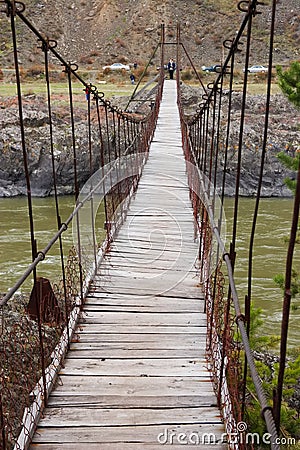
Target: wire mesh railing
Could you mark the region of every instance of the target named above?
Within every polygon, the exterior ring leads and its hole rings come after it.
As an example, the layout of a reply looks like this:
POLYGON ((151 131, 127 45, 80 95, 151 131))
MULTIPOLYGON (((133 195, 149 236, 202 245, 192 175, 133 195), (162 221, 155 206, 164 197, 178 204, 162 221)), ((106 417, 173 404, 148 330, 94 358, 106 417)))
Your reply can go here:
POLYGON ((20 133, 19 145, 22 149, 23 163, 24 189, 27 195, 32 261, 23 275, 9 291, 0 299, 0 421, 1 425, 0 448, 4 450, 27 448, 51 390, 57 379, 57 374, 73 336, 77 320, 80 316, 89 284, 97 269, 98 262, 109 247, 114 235, 125 217, 129 201, 137 187, 155 127, 162 92, 163 72, 157 80, 154 103, 143 113, 130 114, 109 102, 96 86, 84 80, 79 74, 78 65, 64 59, 57 50, 57 42, 44 35, 26 17, 24 3, 6 0, 1 3, 1 12, 7 15, 12 37, 20 133), (22 91, 23 79, 18 55, 22 52, 22 44, 25 40, 32 41, 43 67, 44 95, 35 106, 46 114, 47 148, 43 150, 49 162, 48 172, 52 178, 52 191, 57 230, 44 248, 39 247, 36 232, 32 196, 32 179, 34 172, 30 162, 30 148, 29 133, 24 115, 28 114, 22 91), (58 160, 57 143, 60 139, 64 140, 71 163, 69 174, 74 195, 74 210, 67 217, 60 206, 59 188, 61 175, 58 160), (62 70, 61 80, 64 84, 63 120, 55 103, 53 91, 53 71, 62 70), (42 268, 42 262, 47 259, 54 247, 58 253, 60 262, 60 274, 53 280, 42 268), (74 94, 79 90, 85 94, 84 106, 79 106, 74 94), (72 227, 72 245, 69 249, 65 242, 65 234, 72 227), (32 287, 28 290, 28 279, 32 287), (62 139, 62 127, 65 133, 62 139), (83 140, 83 133, 88 137, 83 140))

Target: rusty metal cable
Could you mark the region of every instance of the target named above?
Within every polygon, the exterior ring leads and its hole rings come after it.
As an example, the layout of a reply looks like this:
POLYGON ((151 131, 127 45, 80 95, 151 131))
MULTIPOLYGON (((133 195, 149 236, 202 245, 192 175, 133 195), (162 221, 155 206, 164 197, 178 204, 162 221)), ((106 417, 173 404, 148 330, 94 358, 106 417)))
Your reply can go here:
MULTIPOLYGON (((54 148, 53 125, 52 115, 51 96, 50 82, 49 65, 49 61, 48 54, 50 45, 55 48, 57 44, 56 41, 51 41, 48 39, 46 45, 43 41, 41 48, 44 53, 45 78, 46 82, 47 98, 48 111, 49 125, 49 130, 50 148, 52 169, 53 183, 57 227, 58 231, 62 225, 59 207, 57 185, 57 180, 55 164, 54 148)), ((59 250, 61 265, 62 276, 63 292, 65 312, 65 316, 68 317, 69 312, 68 310, 67 295, 66 278, 64 257, 63 246, 62 234, 60 234, 58 238, 59 240, 59 250)), ((69 324, 68 320, 66 324, 67 328, 67 332, 68 346, 70 345, 69 334, 69 324)))
POLYGON ((274 406, 275 412, 275 417, 277 428, 278 430, 280 427, 281 409, 283 389, 284 377, 286 365, 287 343, 290 308, 292 295, 291 291, 292 277, 292 268, 295 244, 296 243, 299 220, 300 204, 300 163, 299 163, 297 176, 297 180, 292 221, 288 248, 286 262, 284 296, 282 312, 281 338, 280 343, 280 357, 277 386, 274 406))
POLYGON ((243 84, 243 89, 241 107, 241 112, 239 134, 238 144, 237 161, 236 176, 235 195, 234 210, 232 230, 232 250, 234 254, 235 249, 237 230, 238 213, 239 201, 239 197, 240 181, 241 171, 243 142, 245 121, 246 102, 247 92, 247 87, 248 73, 247 68, 249 63, 251 42, 252 34, 251 36, 252 28, 252 5, 249 1, 249 10, 247 32, 247 40, 245 58, 245 68, 243 84))
POLYGON ((34 228, 33 211, 32 202, 31 187, 29 170, 28 163, 28 154, 26 145, 25 130, 23 114, 23 106, 21 88, 21 80, 20 73, 18 56, 17 37, 15 23, 15 15, 17 11, 14 3, 9 2, 10 9, 7 11, 10 15, 10 19, 12 35, 14 60, 16 81, 19 114, 20 124, 21 142, 24 168, 27 191, 27 195, 28 211, 30 230, 32 258, 33 261, 35 257, 35 235, 34 228))
MULTIPOLYGON (((93 173, 93 166, 92 143, 92 138, 91 115, 91 103, 92 95, 93 91, 97 92, 96 88, 90 84, 86 89, 87 109, 87 117, 88 139, 89 161, 89 174, 91 179, 93 173)), ((97 253, 98 249, 96 241, 95 222, 94 199, 91 195, 90 204, 91 224, 92 230, 91 230, 93 246, 93 251, 94 263, 95 271, 97 271, 97 253)), ((93 185, 91 185, 91 190, 93 190, 93 185)))
MULTIPOLYGON (((240 120, 237 158, 237 162, 235 178, 235 184, 234 207, 233 217, 232 232, 229 256, 231 263, 232 271, 234 272, 236 254, 235 252, 237 232, 239 201, 240 179, 241 175, 242 159, 243 140, 245 120, 246 101, 247 93, 247 85, 248 71, 246 70, 249 64, 252 26, 253 2, 248 2, 247 21, 247 41, 245 59, 245 71, 243 83, 243 88, 240 120)), ((232 295, 232 290, 231 283, 229 283, 228 289, 224 328, 227 330, 229 323, 229 318, 230 306, 232 295)), ((227 338, 226 333, 224 333, 223 338, 221 369, 221 378, 223 377, 224 368, 225 350, 226 352, 225 342, 227 338)), ((221 379, 219 393, 219 399, 221 395, 222 379, 221 379)))
MULTIPOLYGON (((100 108, 98 96, 95 96, 96 107, 97 113, 97 120, 98 128, 100 143, 100 161, 102 172, 102 178, 104 178, 105 173, 104 172, 105 161, 104 148, 103 132, 102 129, 100 108)), ((105 224, 108 224, 108 215, 107 198, 105 194, 103 199, 104 203, 105 219, 105 224)), ((108 244, 110 240, 110 236, 108 227, 106 225, 106 232, 107 238, 108 244)), ((105 186, 104 179, 103 180, 102 185, 102 189, 104 193, 105 191, 105 186)))
POLYGON ((224 204, 226 179, 227 169, 228 154, 229 144, 230 131, 231 125, 232 101, 233 81, 234 71, 235 51, 232 51, 232 56, 230 66, 230 76, 229 87, 228 100, 227 115, 226 119, 227 119, 225 136, 224 152, 224 156, 222 180, 221 203, 224 204))
MULTIPOLYGON (((270 28, 269 57, 267 82, 266 105, 262 144, 260 168, 256 198, 249 243, 248 266, 248 287, 247 294, 245 297, 245 317, 247 325, 247 330, 248 336, 250 331, 250 312, 252 297, 252 283, 253 261, 254 242, 255 238, 259 207, 260 203, 262 186, 267 144, 270 109, 270 104, 272 81, 273 48, 274 44, 276 8, 276 0, 273 0, 272 5, 271 24, 270 28)), ((244 380, 243 404, 245 403, 247 371, 247 365, 245 361, 244 380)))
MULTIPOLYGON (((68 85, 69 104, 71 131, 71 136, 73 156, 74 179, 74 183, 75 201, 77 202, 79 195, 78 170, 77 167, 77 159, 75 126, 74 111, 73 91, 72 84, 72 74, 78 70, 78 66, 73 64, 73 69, 71 64, 73 63, 69 62, 65 67, 65 71, 67 75, 68 85)), ((79 261, 80 290, 81 305, 83 305, 84 298, 83 293, 83 280, 82 257, 81 239, 80 232, 80 226, 79 215, 76 215, 77 233, 77 249, 79 261)))

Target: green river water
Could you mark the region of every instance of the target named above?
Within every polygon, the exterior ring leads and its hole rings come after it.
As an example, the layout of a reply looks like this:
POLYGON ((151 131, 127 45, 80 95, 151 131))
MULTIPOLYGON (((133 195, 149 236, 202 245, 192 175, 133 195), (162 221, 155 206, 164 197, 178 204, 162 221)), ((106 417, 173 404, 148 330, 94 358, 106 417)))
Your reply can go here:
MULTIPOLYGON (((287 245, 283 240, 289 235, 293 204, 293 199, 262 199, 261 203, 255 243, 253 281, 253 291, 252 295, 254 306, 262 308, 264 318, 263 333, 268 334, 279 334, 283 294, 273 281, 274 274, 284 273, 287 245)), ((23 198, 0 199, 0 292, 6 292, 19 278, 31 260, 29 229, 29 224, 27 212, 27 200, 23 198)), ((242 304, 247 290, 247 258, 254 203, 253 199, 241 198, 239 204, 239 215, 237 249, 237 260, 235 272, 238 292, 242 304)), ((57 229, 53 198, 36 198, 32 200, 35 220, 35 233, 39 250, 44 248, 57 229)), ((289 334, 289 343, 293 346, 299 346, 300 329, 299 325, 300 313, 300 298, 294 300, 294 306, 291 311, 289 334)), ((56 245, 39 269, 39 275, 50 278, 57 275, 57 266, 59 265, 58 246, 56 245)), ((58 199, 63 222, 73 210, 74 201, 72 197, 66 196, 58 199)), ((227 228, 230 232, 233 210, 233 199, 226 199, 225 212, 227 223, 227 228)), ((65 254, 72 243, 72 233, 70 229, 65 233, 64 244, 65 254)), ((295 268, 300 268, 299 249, 295 261, 295 268)))

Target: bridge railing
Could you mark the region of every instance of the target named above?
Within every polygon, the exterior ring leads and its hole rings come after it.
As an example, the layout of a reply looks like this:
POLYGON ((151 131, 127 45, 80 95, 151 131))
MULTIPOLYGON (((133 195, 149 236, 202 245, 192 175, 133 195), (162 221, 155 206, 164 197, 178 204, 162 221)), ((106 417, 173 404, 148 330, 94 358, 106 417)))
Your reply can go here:
MULTIPOLYGON (((252 298, 253 249, 259 205, 261 196, 268 138, 273 58, 273 49, 276 11, 276 0, 269 6, 254 0, 248 2, 239 2, 238 7, 244 15, 241 25, 234 38, 223 42, 224 52, 228 49, 228 54, 217 68, 215 81, 205 86, 201 83, 202 97, 195 115, 191 118, 185 117, 181 92, 180 70, 177 71, 178 93, 178 102, 181 115, 183 142, 195 219, 197 223, 200 242, 200 273, 205 296, 208 323, 207 350, 216 393, 223 415, 227 434, 236 438, 232 440, 230 447, 238 449, 250 448, 253 443, 251 439, 247 442, 247 435, 257 432, 247 427, 247 380, 250 373, 255 389, 255 395, 260 407, 272 449, 280 449, 280 407, 282 399, 282 387, 286 355, 286 341, 288 322, 287 309, 291 298, 286 300, 283 315, 281 354, 280 365, 282 369, 279 375, 277 391, 274 399, 268 398, 262 387, 262 382, 256 368, 249 341, 250 321, 250 313, 252 298), (241 190, 241 175, 243 168, 243 153, 245 146, 245 132, 246 100, 248 92, 248 71, 253 31, 253 23, 258 14, 268 15, 270 25, 269 34, 269 59, 266 82, 265 119, 261 125, 261 141, 260 170, 255 194, 256 198, 250 240, 248 266, 248 287, 244 306, 240 302, 235 283, 236 243, 238 239, 239 201, 241 190), (229 176, 235 178, 234 201, 234 214, 229 249, 226 245, 226 220, 223 208, 226 190, 226 181, 229 176), (240 102, 240 114, 239 123, 232 127, 234 84, 237 58, 244 68, 243 85, 240 102), (234 174, 231 166, 229 175, 229 159, 233 154, 236 162, 234 174)), ((293 249, 299 213, 300 184, 298 183, 290 245, 293 249)), ((292 267, 291 249, 287 261, 287 273, 291 273, 292 267)), ((178 47, 186 51, 178 30, 177 39, 178 47)), ((180 68, 180 54, 178 50, 178 67, 180 68)))
POLYGON ((84 303, 87 289, 97 268, 97 264, 109 246, 114 235, 126 215, 126 209, 131 196, 137 187, 155 127, 162 93, 163 70, 157 82, 155 102, 141 113, 129 114, 111 103, 97 87, 80 76, 78 65, 64 59, 57 50, 57 42, 36 29, 24 14, 25 7, 24 3, 6 0, 0 4, 2 14, 6 13, 13 46, 17 100, 16 112, 19 116, 20 138, 16 145, 22 149, 24 172, 24 190, 27 196, 32 260, 24 274, 0 301, 0 448, 4 450, 27 448, 53 385, 57 382, 57 374, 72 339, 76 339, 74 331, 84 303), (57 230, 44 248, 38 246, 32 195, 32 181, 34 170, 30 158, 32 152, 27 125, 30 114, 22 91, 23 80, 19 57, 22 52, 22 42, 28 40, 36 46, 35 57, 41 60, 45 97, 36 99, 35 109, 42 110, 48 119, 44 120, 48 135, 43 155, 48 160, 49 170, 52 176, 53 214, 56 218, 57 230), (68 216, 61 206, 60 197, 61 168, 56 150, 62 134, 72 162, 68 176, 72 181, 74 196, 74 209, 68 216), (62 73, 60 79, 65 83, 63 102, 64 114, 56 107, 53 91, 53 73, 60 69, 62 73), (52 280, 42 266, 53 250, 57 252, 61 272, 52 280), (79 106, 75 95, 78 89, 85 95, 83 105, 79 106), (72 227, 72 236, 65 237, 72 227), (89 180, 83 185, 83 176, 89 180))

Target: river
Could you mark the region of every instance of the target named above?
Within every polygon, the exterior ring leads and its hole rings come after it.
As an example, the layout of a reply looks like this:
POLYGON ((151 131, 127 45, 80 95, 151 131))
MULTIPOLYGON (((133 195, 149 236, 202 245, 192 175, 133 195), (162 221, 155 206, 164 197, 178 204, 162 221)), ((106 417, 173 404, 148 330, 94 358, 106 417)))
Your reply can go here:
MULTIPOLYGON (((286 241, 290 233, 293 208, 293 199, 265 198, 261 200, 254 244, 253 265, 252 302, 254 306, 262 308, 264 321, 263 330, 265 334, 280 335, 280 326, 282 313, 283 293, 274 282, 274 275, 285 273, 285 265, 288 245, 286 241)), ((239 297, 242 305, 247 292, 248 256, 249 243, 252 224, 253 212, 255 200, 248 198, 241 198, 239 202, 239 218, 237 230, 238 237, 236 245, 237 256, 236 260, 235 275, 239 297)), ((293 300, 290 314, 289 337, 289 345, 299 346, 300 297, 293 300)), ((225 206, 226 218, 229 230, 232 220, 234 199, 226 199, 225 206)), ((300 250, 297 244, 294 261, 294 268, 300 272, 300 250)))
MULTIPOLYGON (((5 292, 17 281, 31 261, 31 251, 27 200, 25 197, 1 198, 0 200, 0 292, 5 292)), ((57 229, 55 206, 54 199, 50 197, 45 198, 33 198, 33 210, 35 235, 38 250, 42 250, 47 244, 53 236, 57 229)), ((50 277, 59 273, 57 266, 59 263, 58 243, 50 251, 47 258, 40 264, 39 271, 40 276, 50 277)), ((59 197, 60 212, 62 221, 65 221, 73 210, 74 204, 74 197, 70 196, 59 197)), ((64 234, 65 252, 72 244, 72 235, 71 230, 67 230, 64 234)))
MULTIPOLYGON (((263 330, 264 334, 279 334, 283 296, 282 292, 276 285, 273 279, 276 274, 284 273, 287 246, 285 239, 289 236, 293 204, 293 199, 262 199, 261 202, 256 234, 254 254, 253 289, 252 297, 254 306, 262 308, 264 321, 263 330)), ((16 281, 21 275, 31 260, 30 240, 26 198, 19 197, 0 200, 0 292, 6 292, 16 281)), ((254 203, 253 199, 241 198, 239 202, 239 213, 237 249, 237 261, 235 271, 238 293, 242 304, 247 290, 247 256, 254 203)), ((35 220, 35 233, 39 250, 43 249, 53 235, 57 228, 53 198, 33 198, 33 209, 35 220)), ((299 345, 300 298, 294 300, 290 318, 289 343, 293 346, 299 345)), ((47 260, 41 263, 40 276, 52 277, 57 275, 57 267, 59 263, 56 246, 49 254, 47 260)), ((73 210, 74 198, 69 196, 58 198, 63 222, 73 210)), ((227 228, 230 232, 233 212, 233 199, 226 199, 225 206, 225 212, 227 223, 227 228)), ((64 239, 65 253, 72 244, 72 232, 68 230, 64 239)), ((299 249, 294 265, 300 267, 299 249)))

